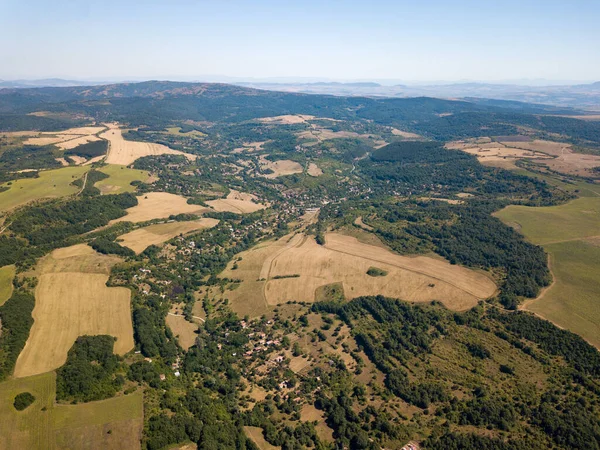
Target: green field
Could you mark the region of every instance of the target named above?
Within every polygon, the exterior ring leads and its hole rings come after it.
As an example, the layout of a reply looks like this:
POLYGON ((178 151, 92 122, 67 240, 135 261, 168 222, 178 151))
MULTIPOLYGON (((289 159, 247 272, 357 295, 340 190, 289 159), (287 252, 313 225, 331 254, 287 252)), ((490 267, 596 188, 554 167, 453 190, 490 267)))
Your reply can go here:
POLYGON ((0 305, 2 305, 9 299, 12 294, 13 288, 13 284, 12 282, 15 275, 15 265, 8 265, 0 268, 0 305))
POLYGON ((132 169, 119 165, 107 165, 99 169, 99 171, 109 176, 109 178, 104 179, 94 184, 104 194, 113 194, 125 192, 134 192, 136 187, 131 185, 131 181, 146 181, 150 175, 147 171, 132 169))
POLYGON ((0 211, 5 211, 38 199, 52 197, 60 197, 70 195, 79 191, 78 187, 71 185, 71 183, 80 177, 91 168, 80 166, 72 166, 53 170, 39 171, 39 178, 34 178, 20 179, 12 182, 10 186, 6 182, 0 185, 9 187, 10 189, 6 191, 0 192, 0 211))
POLYGON ((542 207, 532 207, 512 205, 494 214, 504 222, 514 227, 525 235, 531 242, 542 245, 600 235, 600 197, 582 197, 560 206, 542 207))
POLYGON ((527 309, 538 314, 551 321, 580 335, 600 349, 600 240, 594 245, 588 241, 582 240, 546 245, 545 249, 550 253, 552 271, 556 283, 550 288, 538 299, 526 303, 527 309))
POLYGON ((564 205, 548 207, 534 207, 510 206, 496 213, 497 217, 517 229, 532 242, 542 245, 549 254, 554 283, 537 299, 525 303, 525 308, 532 311, 564 328, 579 334, 594 345, 600 348, 600 272, 600 236, 600 201, 600 197, 582 197, 564 205))
POLYGON ((97 402, 75 405, 54 405, 55 376, 53 372, 26 378, 10 380, 0 384, 0 449, 64 449, 68 448, 111 449, 139 448, 139 441, 141 434, 143 407, 143 400, 141 391, 128 395, 97 402), (20 412, 13 407, 14 396, 22 392, 30 392, 36 399, 32 405, 20 412))

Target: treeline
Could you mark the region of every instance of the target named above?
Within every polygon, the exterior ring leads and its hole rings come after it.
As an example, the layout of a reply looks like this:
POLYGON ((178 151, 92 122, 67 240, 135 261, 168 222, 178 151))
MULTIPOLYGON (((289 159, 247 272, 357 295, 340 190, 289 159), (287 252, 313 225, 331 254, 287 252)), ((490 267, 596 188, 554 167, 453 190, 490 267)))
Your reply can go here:
POLYGON ((28 240, 31 245, 45 245, 54 248, 60 246, 61 242, 70 237, 88 232, 105 225, 110 221, 126 215, 125 209, 137 205, 137 198, 132 193, 123 193, 123 194, 84 198, 67 201, 57 201, 47 204, 25 208, 13 215, 11 224, 9 228, 12 232, 28 240))
POLYGON ((6 150, 0 154, 0 172, 6 180, 9 174, 6 172, 15 172, 30 169, 42 169, 59 168, 63 166, 55 159, 62 155, 51 146, 28 146, 30 145, 6 150))
POLYGON ((35 297, 29 292, 21 290, 15 290, 12 295, 0 308, 0 322, 1 326, 0 339, 0 381, 11 375, 17 359, 29 336, 30 330, 33 323, 32 312, 35 305, 35 297))
POLYGON ((115 338, 107 335, 100 335, 96 336, 82 336, 77 339, 68 353, 67 360, 63 366, 57 370, 56 387, 56 400, 79 402, 86 402, 104 399, 114 396, 121 388, 125 380, 124 376, 116 373, 120 365, 120 357, 113 354, 113 350, 115 338))
POLYGON ((67 156, 72 155, 83 157, 90 159, 96 157, 104 155, 107 153, 108 145, 108 141, 104 140, 99 140, 97 141, 89 142, 78 146, 72 149, 66 150, 63 154, 67 156))

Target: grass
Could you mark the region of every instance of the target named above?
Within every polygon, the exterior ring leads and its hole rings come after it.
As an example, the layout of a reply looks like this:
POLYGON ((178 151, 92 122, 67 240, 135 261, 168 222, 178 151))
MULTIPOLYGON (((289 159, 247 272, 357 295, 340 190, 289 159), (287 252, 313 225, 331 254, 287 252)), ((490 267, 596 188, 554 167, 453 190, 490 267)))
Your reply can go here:
POLYGON ((169 134, 177 136, 188 136, 201 137, 206 136, 205 134, 197 130, 191 130, 187 132, 181 132, 181 127, 168 127, 170 128, 166 128, 166 134, 169 134))
POLYGON ((9 265, 0 268, 0 306, 4 304, 8 300, 12 294, 13 290, 13 279, 15 275, 15 265, 9 265))
POLYGON ((598 276, 600 272, 600 238, 594 237, 600 235, 600 197, 582 197, 563 205, 550 207, 533 207, 509 206, 496 214, 502 221, 515 227, 532 242, 542 245, 549 254, 554 283, 538 299, 526 302, 524 308, 532 311, 564 328, 577 333, 594 345, 600 348, 600 315, 598 295, 600 291, 600 282, 598 276))
POLYGON ((584 240, 546 245, 544 248, 550 253, 552 271, 555 279, 555 284, 545 292, 541 298, 528 302, 526 308, 561 326, 570 330, 582 336, 592 344, 600 349, 600 299, 598 295, 600 288, 600 247, 584 240))
POLYGON ((10 380, 0 384, 0 448, 55 449, 69 448, 110 449, 139 447, 139 438, 141 434, 143 402, 141 392, 97 402, 75 405, 58 405, 54 404, 55 394, 55 374, 51 372, 31 377, 10 380), (18 411, 13 407, 14 398, 21 392, 30 392, 35 398, 34 403, 23 411, 18 411))
POLYGON ((582 197, 563 205, 547 207, 531 207, 516 205, 511 205, 496 213, 497 217, 521 231, 531 242, 542 245, 592 236, 600 235, 600 197, 582 197))
POLYGON ((116 337, 114 353, 124 354, 134 347, 130 305, 130 290, 122 287, 106 287, 110 268, 122 260, 113 256, 101 255, 84 244, 56 250, 41 260, 37 267, 39 282, 35 292, 36 304, 33 312, 34 324, 31 329, 26 345, 17 360, 14 372, 15 377, 25 377, 50 371, 62 366, 66 360, 68 352, 79 335, 107 334, 116 337))
POLYGON ((12 182, 10 186, 6 182, 0 185, 9 187, 9 190, 0 192, 0 211, 6 211, 38 199, 60 197, 74 194, 80 191, 78 187, 71 185, 72 182, 81 177, 89 170, 89 167, 75 166, 45 171, 39 171, 39 178, 30 178, 20 179, 12 182))
POLYGON ((146 171, 128 168, 124 166, 116 165, 107 165, 98 170, 110 177, 99 181, 94 185, 104 194, 113 194, 125 192, 134 192, 136 188, 130 184, 134 181, 145 182, 151 175, 146 171))

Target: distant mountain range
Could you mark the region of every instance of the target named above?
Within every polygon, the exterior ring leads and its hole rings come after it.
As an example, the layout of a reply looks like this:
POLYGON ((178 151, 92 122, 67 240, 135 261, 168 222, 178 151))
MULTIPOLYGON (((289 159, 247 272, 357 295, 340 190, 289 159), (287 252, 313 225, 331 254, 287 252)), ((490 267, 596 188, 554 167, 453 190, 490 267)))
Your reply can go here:
MULTIPOLYGON (((296 93, 328 95, 350 97, 395 98, 430 97, 449 99, 468 99, 474 101, 486 99, 523 102, 535 104, 577 108, 592 111, 600 111, 600 82, 585 84, 534 86, 507 84, 470 82, 425 85, 407 84, 396 84, 392 85, 366 81, 354 82, 312 81, 290 82, 277 80, 275 81, 229 81, 230 85, 263 90, 296 93)), ((50 79, 0 81, 0 89, 12 89, 54 87, 70 87, 99 86, 107 83, 98 81, 95 82, 49 78, 50 79)), ((206 85, 206 83, 188 83, 187 85, 206 85)), ((126 85, 133 85, 137 83, 122 83, 126 85)), ((145 86, 142 82, 139 86, 145 86)))
POLYGON ((269 90, 315 94, 326 94, 340 96, 395 97, 415 97, 424 96, 442 98, 484 98, 571 107, 581 108, 600 111, 600 82, 588 84, 547 86, 532 86, 508 84, 477 83, 473 82, 448 84, 428 85, 399 85, 387 86, 376 83, 265 83, 244 82, 235 84, 247 87, 269 90))

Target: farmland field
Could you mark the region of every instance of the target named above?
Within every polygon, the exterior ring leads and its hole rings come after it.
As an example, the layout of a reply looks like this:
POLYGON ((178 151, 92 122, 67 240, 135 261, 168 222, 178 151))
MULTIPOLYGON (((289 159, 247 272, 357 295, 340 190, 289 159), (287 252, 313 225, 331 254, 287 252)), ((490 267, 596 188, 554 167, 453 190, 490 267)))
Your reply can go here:
POLYGON ((0 305, 4 304, 10 297, 12 293, 13 289, 13 279, 15 275, 15 265, 9 265, 0 268, 0 305))
POLYGON ((353 237, 330 233, 326 237, 326 246, 319 246, 313 239, 301 234, 285 237, 267 244, 262 244, 240 255, 242 259, 235 270, 231 264, 221 276, 244 280, 238 288, 226 294, 232 302, 233 308, 241 315, 248 314, 257 315, 266 308, 293 300, 313 303, 318 287, 341 282, 346 298, 352 298, 360 296, 380 294, 416 302, 439 300, 451 309, 463 310, 475 305, 479 299, 487 298, 495 293, 496 286, 486 275, 436 259, 425 257, 409 257, 397 255, 384 248, 361 243, 353 237), (374 265, 387 272, 387 276, 371 277, 366 273, 374 265))
POLYGON ((256 198, 254 195, 231 190, 227 197, 225 198, 208 201, 206 203, 218 212, 231 212, 240 214, 247 213, 251 213, 265 208, 265 205, 256 202, 256 198))
POLYGON ((600 197, 583 197, 563 205, 546 207, 531 207, 516 205, 511 205, 496 213, 497 217, 521 231, 531 242, 541 245, 593 236, 600 235, 599 221, 600 217, 600 197))
POLYGON ((263 176, 267 178, 272 179, 276 178, 280 176, 289 175, 303 172, 302 166, 298 163, 294 161, 288 160, 283 160, 271 161, 264 158, 265 155, 262 155, 259 161, 262 170, 268 169, 272 172, 263 176))
POLYGON ((106 334, 116 337, 115 353, 124 354, 134 347, 130 307, 130 291, 125 288, 107 288, 106 284, 110 268, 121 259, 113 256, 100 255, 86 245, 77 245, 70 247, 56 250, 42 260, 37 267, 39 282, 35 292, 36 302, 33 312, 34 323, 25 346, 17 361, 14 373, 15 377, 25 377, 53 370, 64 364, 68 352, 78 336, 106 334))
POLYGON ((158 245, 176 236, 205 228, 211 228, 217 225, 219 220, 210 218, 203 218, 195 221, 173 222, 161 224, 156 224, 134 230, 119 237, 123 240, 120 244, 131 249, 138 254, 145 250, 149 245, 158 245))
POLYGON ((139 448, 142 428, 142 418, 143 412, 141 391, 126 396, 122 396, 102 401, 76 405, 58 405, 54 403, 55 395, 55 374, 52 372, 30 377, 10 380, 0 384, 0 449, 65 449, 69 448, 106 449, 122 449, 139 448), (14 396, 22 392, 29 392, 35 396, 35 402, 23 411, 16 411, 13 405, 14 396))
POLYGON ((151 176, 148 172, 140 170, 128 168, 124 166, 114 165, 108 165, 99 169, 99 171, 109 176, 110 177, 96 182, 95 185, 103 194, 115 194, 123 192, 135 192, 135 186, 130 185, 132 181, 140 181, 144 182, 151 176))
POLYGON ((534 243, 542 245, 549 254, 550 264, 555 282, 536 299, 526 302, 523 307, 540 315, 567 329, 579 334, 595 346, 600 347, 600 319, 598 299, 600 264, 600 248, 598 244, 600 212, 600 197, 582 197, 564 205, 540 208, 516 206, 510 206, 498 212, 497 217, 518 230, 534 243))
POLYGON ((77 193, 80 189, 71 183, 85 174, 89 169, 89 167, 72 166, 53 170, 43 171, 39 171, 39 178, 26 178, 13 181, 9 187, 6 183, 1 184, 0 187, 5 186, 10 188, 9 190, 0 192, 0 211, 5 211, 41 198, 52 198, 65 196, 77 193))
POLYGON ((194 344, 197 336, 196 331, 198 329, 198 325, 187 321, 183 315, 176 315, 169 313, 166 317, 166 324, 171 330, 173 334, 178 340, 180 346, 187 350, 194 344))
POLYGON ((146 156, 153 156, 166 154, 175 155, 181 155, 185 156, 190 160, 196 159, 196 156, 175 150, 160 144, 124 140, 121 129, 115 124, 106 124, 110 128, 99 136, 109 141, 109 148, 106 162, 110 164, 123 165, 127 166, 131 164, 137 159, 146 156))
POLYGON ((188 204, 184 197, 173 194, 162 192, 151 192, 138 197, 138 205, 134 207, 127 209, 127 215, 113 221, 111 223, 127 221, 134 222, 142 222, 154 219, 166 218, 171 215, 175 215, 183 213, 194 214, 200 214, 208 209, 198 205, 188 204))

